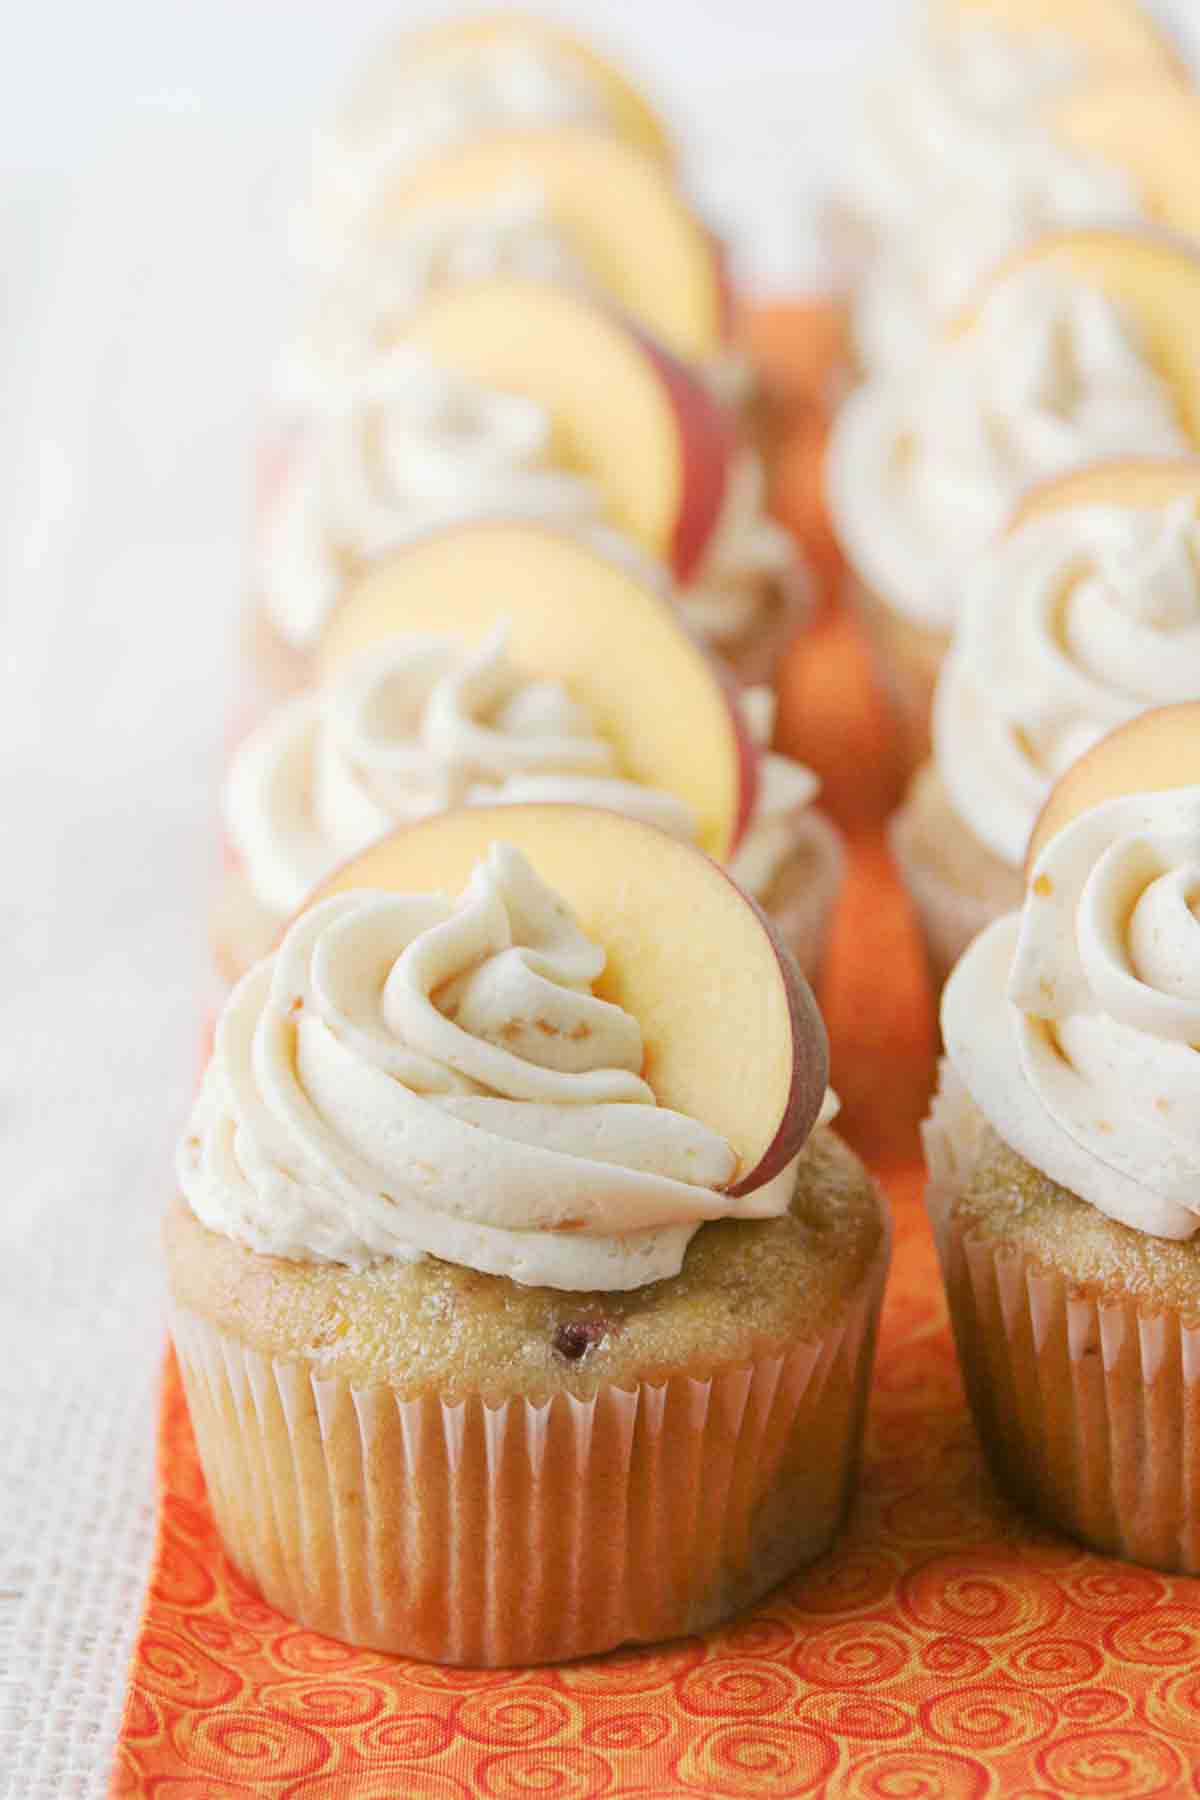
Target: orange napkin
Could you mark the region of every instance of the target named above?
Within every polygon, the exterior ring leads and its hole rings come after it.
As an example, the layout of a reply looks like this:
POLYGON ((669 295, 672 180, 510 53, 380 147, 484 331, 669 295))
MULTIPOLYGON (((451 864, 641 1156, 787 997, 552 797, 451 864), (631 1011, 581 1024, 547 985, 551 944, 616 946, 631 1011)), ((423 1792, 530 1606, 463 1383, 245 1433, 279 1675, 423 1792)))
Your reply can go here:
MULTIPOLYGON (((826 804, 851 838, 850 867, 822 993, 846 1132, 887 1185, 897 1216, 896 1242, 859 1495, 837 1549, 730 1625, 701 1637, 557 1668, 477 1673, 417 1664, 347 1647, 299 1628, 264 1605, 225 1563, 212 1525, 175 1364, 167 1359, 160 1430, 158 1542, 120 1736, 111 1793, 167 1800, 520 1800, 698 1800, 831 1795, 877 1800, 1033 1800, 1094 1795, 1121 1800, 1189 1792, 1200 1757, 1200 1585, 1095 1557, 1013 1515, 992 1492, 964 1406, 921 1196, 916 1129, 932 1077, 933 1029, 918 943, 881 834, 899 780, 889 725, 854 627, 831 598, 785 674, 782 741, 822 773, 826 804)), ((786 412, 777 499, 834 591, 838 571, 820 505, 819 463, 825 427, 822 397, 838 344, 833 310, 810 304, 758 314, 752 336, 786 412)))

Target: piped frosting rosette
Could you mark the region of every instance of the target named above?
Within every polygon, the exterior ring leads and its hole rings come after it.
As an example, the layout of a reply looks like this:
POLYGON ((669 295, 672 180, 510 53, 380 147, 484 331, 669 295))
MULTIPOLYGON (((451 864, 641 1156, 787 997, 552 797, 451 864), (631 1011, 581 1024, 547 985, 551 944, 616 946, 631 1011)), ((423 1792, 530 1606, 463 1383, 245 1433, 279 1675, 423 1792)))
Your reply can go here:
POLYGON ((835 427, 829 466, 829 493, 840 536, 860 578, 888 603, 920 625, 948 633, 960 610, 964 572, 1032 485, 1053 475, 1110 456, 1172 457, 1190 453, 1175 394, 1157 371, 1136 319, 1096 285, 1045 261, 999 279, 969 326, 905 375, 867 382, 852 395, 835 427))
POLYGON ((994 923, 968 950, 947 985, 941 1014, 949 1061, 981 1111, 1003 1140, 1040 1171, 1121 1224, 1164 1238, 1190 1238, 1200 1226, 1200 1048, 1200 787, 1113 798, 1077 816, 1046 844, 1034 865, 1023 911, 994 923))
POLYGON ((597 520, 601 506, 593 484, 551 464, 551 423, 545 411, 531 400, 466 381, 409 346, 399 346, 360 372, 358 379, 328 394, 326 406, 293 435, 281 483, 261 521, 257 571, 265 608, 276 630, 293 647, 311 647, 335 605, 348 570, 422 530, 473 516, 514 516, 569 523, 597 520))
POLYGON ((1200 520, 1195 499, 1185 496, 1158 510, 1092 505, 1069 508, 1028 523, 1003 542, 972 576, 954 649, 942 673, 933 710, 934 749, 939 773, 953 805, 976 839, 1014 868, 1020 866, 1038 813, 1058 776, 1102 735, 1147 709, 1200 695, 1200 520))
POLYGON ((523 675, 507 652, 508 629, 502 620, 477 648, 421 635, 393 639, 363 653, 324 686, 283 703, 235 754, 226 791, 227 828, 257 901, 282 918, 290 915, 333 868, 397 825, 460 804, 554 800, 611 807, 691 841, 697 832, 689 807, 669 793, 621 777, 615 752, 562 682, 523 675))
POLYGON ((642 1077, 643 1049, 638 1021, 592 992, 606 959, 518 852, 494 844, 456 904, 442 897, 353 892, 318 903, 293 924, 276 956, 244 978, 222 1014, 209 1071, 180 1155, 182 1190, 202 1222, 263 1254, 362 1265, 380 1257, 434 1255, 527 1284, 617 1291, 678 1273, 688 1240, 706 1219, 773 1216, 786 1210, 791 1196, 787 1176, 736 1200, 721 1190, 735 1179, 738 1157, 717 1133, 661 1106, 642 1077))

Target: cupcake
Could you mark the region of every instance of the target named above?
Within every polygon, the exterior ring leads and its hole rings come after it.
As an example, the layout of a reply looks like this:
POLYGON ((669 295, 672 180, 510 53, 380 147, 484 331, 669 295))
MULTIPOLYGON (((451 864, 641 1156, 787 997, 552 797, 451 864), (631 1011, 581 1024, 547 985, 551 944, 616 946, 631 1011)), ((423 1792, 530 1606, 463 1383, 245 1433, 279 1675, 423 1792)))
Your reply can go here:
POLYGON ((1099 738, 1143 710, 1200 697, 1200 463, 1099 465, 1033 492, 1012 530, 981 558, 971 574, 953 650, 941 671, 933 707, 933 759, 918 771, 892 828, 892 844, 923 927, 934 984, 939 987, 969 942, 991 921, 1021 905, 1022 865, 1034 823, 1057 777, 1099 738))
POLYGON ((835 423, 827 466, 827 488, 834 526, 851 567, 852 587, 882 677, 893 698, 913 767, 929 755, 931 700, 974 564, 1031 486, 1107 456, 1178 458, 1200 444, 1200 368, 1189 345, 1200 291, 1200 259, 1186 248, 1150 235, 1095 230, 1043 238, 993 274, 976 308, 910 374, 865 382, 852 394, 835 423))
POLYGON ((766 749, 774 728, 774 696, 761 688, 737 695, 617 540, 511 522, 477 523, 431 535, 379 562, 351 588, 325 641, 320 684, 279 704, 236 749, 225 793, 225 823, 232 856, 213 931, 218 968, 232 981, 273 948, 286 921, 332 869, 396 826, 453 805, 558 800, 609 807, 648 821, 716 855, 766 908, 810 979, 819 967, 844 860, 839 834, 812 806, 818 783, 809 770, 766 749))
POLYGON ((1062 98, 1112 76, 1180 86, 1186 78, 1179 58, 1149 14, 1132 0, 1089 0, 1069 8, 1022 4, 1022 0, 941 0, 910 7, 900 38, 868 79, 855 111, 850 147, 831 209, 831 241, 852 276, 926 235, 934 214, 947 208, 964 235, 956 243, 940 233, 935 242, 964 254, 1000 221, 970 216, 961 204, 964 189, 979 180, 980 213, 985 197, 1003 213, 1029 206, 1038 187, 1047 202, 1065 191, 1046 166, 1030 168, 1023 151, 1011 172, 1020 177, 1017 192, 1005 183, 1003 164, 1018 140, 1062 98))
POLYGON ((1095 1549, 1188 1574, 1200 1572, 1200 1514, 1196 1505, 1197 1317, 1200 1312, 1200 1140, 1195 1125, 1200 1084, 1200 705, 1193 703, 1144 714, 1095 746, 1057 785, 1035 835, 1023 908, 991 925, 969 948, 947 983, 941 1010, 947 1060, 927 1131, 929 1198, 960 1359, 978 1428, 999 1484, 1041 1517, 1095 1549))
POLYGON ((617 65, 545 20, 510 12, 497 12, 416 31, 401 32, 371 49, 315 146, 311 235, 316 252, 336 263, 380 197, 446 152, 506 131, 581 126, 606 131, 670 170, 674 159, 667 132, 651 104, 617 65))
POLYGON ((264 466, 252 580, 251 660, 257 692, 267 698, 295 690, 311 679, 313 658, 348 581, 385 550, 446 521, 488 516, 613 527, 674 574, 683 613, 743 681, 769 681, 808 604, 808 578, 791 537, 767 515, 762 464, 706 389, 674 358, 586 294, 511 274, 435 291, 387 353, 313 391, 269 450, 264 466))
POLYGON ((1002 129, 983 131, 970 153, 946 161, 940 186, 918 218, 874 260, 853 300, 850 334, 858 368, 880 373, 903 369, 919 359, 973 294, 990 267, 1021 246, 1053 230, 1093 225, 1156 226, 1193 238, 1200 234, 1200 203, 1191 173, 1200 157, 1200 97, 1182 85, 1134 77, 1083 83, 1002 129))
POLYGON ((314 1630, 385 1651, 474 1666, 545 1662, 698 1631, 751 1602, 828 1546, 853 1485, 888 1241, 884 1205, 862 1168, 821 1122, 827 1063, 823 1031, 810 992, 756 909, 709 859, 649 825, 585 807, 532 806, 449 812, 400 832, 351 865, 291 926, 278 952, 239 984, 219 1021, 212 1062, 179 1154, 181 1191, 165 1225, 172 1328, 214 1515, 230 1559, 275 1607, 314 1630))

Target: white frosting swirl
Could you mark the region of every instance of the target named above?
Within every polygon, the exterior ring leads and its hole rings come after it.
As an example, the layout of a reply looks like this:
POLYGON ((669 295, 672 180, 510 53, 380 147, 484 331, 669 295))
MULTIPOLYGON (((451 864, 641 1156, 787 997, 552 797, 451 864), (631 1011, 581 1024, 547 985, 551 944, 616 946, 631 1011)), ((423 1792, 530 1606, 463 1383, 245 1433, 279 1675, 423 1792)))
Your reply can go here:
POLYGON ((925 6, 911 19, 885 66, 871 80, 864 93, 841 186, 843 205, 872 236, 897 244, 922 226, 953 171, 979 167, 1006 130, 1027 118, 1039 104, 1077 79, 1085 67, 1082 50, 1050 32, 1017 36, 964 13, 951 20, 925 6))
MULTIPOLYGON (((507 628, 501 622, 477 650, 434 637, 405 636, 361 652, 322 689, 286 701, 237 748, 226 785, 224 806, 227 835, 257 902, 280 923, 297 911, 318 883, 346 860, 398 825, 456 805, 557 801, 603 807, 652 824, 686 841, 695 841, 696 822, 688 807, 673 794, 621 777, 614 748, 598 734, 588 713, 558 681, 526 678, 507 656, 507 628)), ((763 749, 755 810, 729 868, 741 885, 762 899, 801 840, 803 821, 820 785, 809 769, 767 749, 774 723, 774 695, 758 688, 742 696, 750 734, 763 749)))
POLYGON ((614 748, 597 734, 589 716, 559 682, 524 678, 507 657, 507 628, 501 623, 477 650, 432 637, 405 636, 364 651, 322 689, 285 703, 241 745, 232 762, 225 798, 226 828, 256 899, 281 920, 297 910, 320 879, 395 826, 459 804, 555 800, 603 806, 652 823, 688 841, 696 836, 690 809, 672 795, 620 778, 614 748))
POLYGON ((377 1258, 431 1255, 524 1283, 574 1289, 623 1290, 678 1273, 688 1240, 707 1218, 775 1216, 791 1202, 787 1180, 738 1200, 720 1192, 736 1178, 736 1153, 708 1127, 661 1107, 640 1073, 645 1053, 638 1021, 592 992, 606 959, 518 852, 495 843, 456 904, 440 896, 355 891, 318 904, 293 924, 276 956, 252 970, 231 996, 217 1027, 214 1054, 178 1160, 183 1192, 202 1223, 266 1255, 360 1265, 377 1258))
POLYGON ((968 950, 944 991, 942 1020, 947 1052, 965 1086, 998 1134, 1028 1162, 1115 1220, 1156 1236, 1190 1238, 1200 1222, 1200 787, 1114 799, 1076 818, 1046 846, 1035 865, 1023 912, 995 922, 968 950))
POLYGON ((941 779, 955 809, 979 842, 1015 868, 1022 862, 1033 825, 1058 775, 1100 737, 1145 709, 1200 697, 1200 522, 1196 502, 1185 497, 1159 511, 1114 507, 1072 508, 1034 521, 999 543, 971 574, 954 650, 942 669, 933 711, 934 752, 941 779))
POLYGON ((470 383, 408 346, 398 346, 365 366, 329 394, 327 407, 310 415, 292 441, 284 478, 261 523, 257 561, 258 578, 268 616, 286 642, 303 648, 315 642, 336 601, 348 570, 430 527, 484 515, 537 518, 565 524, 597 520, 601 502, 591 481, 552 466, 552 423, 546 412, 531 399, 470 383))
POLYGON ((852 395, 835 424, 828 466, 829 497, 839 534, 859 576, 891 605, 925 626, 948 632, 956 621, 965 573, 1027 489, 1039 480, 1108 456, 1180 456, 1191 452, 1172 395, 1149 363, 1132 326, 1103 294, 1048 267, 1016 272, 991 292, 970 330, 937 348, 905 376, 867 381, 852 395))
POLYGON ((277 384, 284 406, 324 411, 348 381, 361 381, 369 366, 392 348, 415 313, 433 294, 472 281, 503 275, 539 280, 584 282, 584 272, 551 217, 542 184, 533 177, 512 182, 478 199, 405 211, 388 219, 386 232, 354 245, 322 282, 280 367, 277 384))
POLYGON ((853 323, 856 357, 864 368, 880 372, 907 367, 923 355, 980 284, 986 273, 1012 251, 1052 230, 1096 224, 1130 226, 1144 222, 1144 213, 1135 182, 1124 171, 1061 145, 1048 130, 1030 121, 980 130, 959 155, 944 162, 937 188, 901 235, 885 244, 856 298, 853 323))
POLYGON ((548 44, 514 32, 484 40, 453 43, 414 59, 403 37, 376 54, 315 149, 315 184, 318 238, 314 248, 330 262, 338 260, 381 194, 439 152, 490 132, 565 124, 612 124, 603 94, 578 62, 565 58, 548 44))

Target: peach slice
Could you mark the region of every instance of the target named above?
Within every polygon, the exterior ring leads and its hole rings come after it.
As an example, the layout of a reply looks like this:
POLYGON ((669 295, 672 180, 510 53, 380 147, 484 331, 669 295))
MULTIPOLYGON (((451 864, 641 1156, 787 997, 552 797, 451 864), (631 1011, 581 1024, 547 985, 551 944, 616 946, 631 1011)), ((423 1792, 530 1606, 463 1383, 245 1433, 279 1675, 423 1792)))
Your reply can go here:
POLYGON ((498 277, 438 292, 419 309, 402 335, 463 376, 489 387, 524 394, 545 407, 554 424, 554 453, 563 466, 594 478, 605 496, 609 518, 687 582, 701 561, 719 519, 737 444, 733 424, 696 378, 672 355, 604 305, 564 287, 515 277, 498 277))
POLYGON ((1137 329, 1148 356, 1175 396, 1182 427, 1200 449, 1200 355, 1197 351, 1196 332, 1200 309, 1200 249, 1159 231, 1088 228, 1050 233, 1023 247, 993 269, 983 287, 949 327, 952 335, 969 328, 992 289, 1015 274, 1040 267, 1057 269, 1104 294, 1137 329))
POLYGON ((1190 498, 1200 507, 1200 460, 1118 459, 1091 464, 1035 486, 1024 497, 1006 528, 1011 533, 1035 519, 1064 510, 1093 506, 1100 506, 1152 511, 1164 510, 1179 498, 1190 498))
POLYGON ((321 646, 321 669, 326 675, 353 654, 400 634, 425 633, 478 645, 502 618, 509 623, 512 659, 527 674, 561 680, 617 751, 622 775, 673 794, 687 804, 698 822, 700 847, 721 862, 731 855, 754 806, 758 758, 722 671, 680 625, 668 601, 621 561, 575 535, 517 520, 473 522, 417 540, 371 565, 349 588, 321 646))
POLYGON ((964 16, 977 18, 1010 35, 1055 37, 1077 45, 1094 65, 1134 69, 1178 82, 1188 81, 1187 69, 1175 45, 1138 0, 939 0, 939 13, 950 21, 964 16))
POLYGON ((1194 175, 1200 164, 1200 96, 1185 87, 1137 77, 1105 80, 1082 85, 1055 101, 1049 122, 1060 142, 1125 171, 1135 182, 1146 213, 1158 225, 1191 238, 1200 238, 1200 187, 1194 175))
POLYGON ((314 899, 357 888, 460 894, 476 864, 497 840, 516 847, 572 910, 584 932, 603 948, 608 959, 596 993, 627 1010, 640 1023, 645 1045, 644 1075, 660 1104, 695 1118, 723 1135, 739 1155, 738 1173, 730 1194, 750 1194, 781 1173, 803 1146, 817 1118, 829 1076, 826 1032, 810 989, 766 918, 719 866, 695 849, 650 826, 610 812, 562 804, 452 810, 404 828, 379 841, 320 887, 314 899))
POLYGON ((1079 815, 1107 801, 1128 795, 1200 785, 1200 702, 1189 701, 1143 713, 1107 735, 1070 766, 1053 788, 1034 826, 1026 856, 1025 872, 1027 879, 1045 845, 1079 815))
POLYGON ((367 232, 385 242, 398 217, 412 209, 470 205, 530 180, 543 192, 551 220, 586 274, 631 317, 686 362, 699 362, 720 352, 726 337, 726 294, 719 250, 661 161, 609 132, 593 128, 561 127, 489 134, 440 155, 380 199, 364 224, 367 232))
POLYGON ((668 166, 674 161, 673 147, 664 124, 647 98, 617 64, 594 48, 542 18, 516 10, 497 11, 453 20, 404 33, 394 52, 407 68, 418 71, 423 60, 433 62, 450 52, 505 40, 532 44, 566 67, 575 69, 598 96, 618 135, 668 166))

